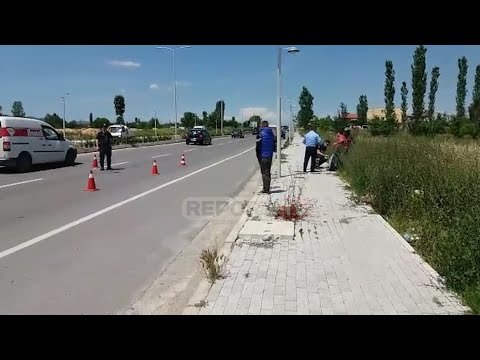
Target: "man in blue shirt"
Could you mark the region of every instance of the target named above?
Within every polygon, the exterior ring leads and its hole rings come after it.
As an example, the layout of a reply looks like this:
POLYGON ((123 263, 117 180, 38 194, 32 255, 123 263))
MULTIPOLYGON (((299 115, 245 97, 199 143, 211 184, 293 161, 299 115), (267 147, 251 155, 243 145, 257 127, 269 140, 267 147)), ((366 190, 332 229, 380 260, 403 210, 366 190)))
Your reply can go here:
POLYGON ((272 130, 269 126, 268 121, 262 121, 261 125, 261 129, 257 137, 257 155, 259 158, 262 177, 263 185, 263 193, 270 193, 271 175, 271 168, 272 164, 273 154, 276 150, 276 139, 274 134, 272 130))
POLYGON ((303 143, 306 145, 304 161, 303 170, 305 172, 307 172, 307 166, 310 159, 310 166, 311 172, 316 172, 315 167, 315 162, 317 154, 317 150, 318 146, 323 144, 321 137, 313 129, 313 125, 309 125, 308 128, 309 132, 304 135, 303 143))

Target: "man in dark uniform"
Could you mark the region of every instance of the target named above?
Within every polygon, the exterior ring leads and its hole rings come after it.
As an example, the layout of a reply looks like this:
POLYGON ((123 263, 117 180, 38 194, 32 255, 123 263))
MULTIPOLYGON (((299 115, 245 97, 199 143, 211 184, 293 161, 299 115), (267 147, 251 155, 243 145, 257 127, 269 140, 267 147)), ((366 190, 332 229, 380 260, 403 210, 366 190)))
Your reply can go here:
POLYGON ((260 168, 261 166, 261 139, 260 134, 259 132, 256 136, 256 155, 260 168))
POLYGON ((105 124, 101 127, 101 131, 97 133, 96 142, 97 150, 99 151, 100 163, 100 170, 104 171, 104 161, 106 155, 107 161, 107 170, 112 170, 111 166, 112 148, 113 137, 109 131, 107 131, 107 125, 105 124))

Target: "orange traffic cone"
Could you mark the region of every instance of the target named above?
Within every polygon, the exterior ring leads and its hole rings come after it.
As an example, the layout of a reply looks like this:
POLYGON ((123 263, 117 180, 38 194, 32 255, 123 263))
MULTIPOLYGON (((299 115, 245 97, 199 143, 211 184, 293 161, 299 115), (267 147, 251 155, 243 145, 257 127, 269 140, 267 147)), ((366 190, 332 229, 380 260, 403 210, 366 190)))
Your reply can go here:
POLYGON ((159 175, 158 169, 157 167, 156 160, 153 160, 153 163, 151 172, 153 176, 159 175))
POLYGON ((186 155, 182 154, 181 164, 179 165, 183 166, 186 166, 185 156, 186 155))
POLYGON ((96 169, 97 168, 99 167, 98 164, 97 158, 95 153, 94 156, 92 163, 92 168, 96 169))
POLYGON ((93 172, 91 169, 90 171, 87 186, 84 190, 84 191, 88 191, 93 192, 98 190, 100 190, 96 188, 95 180, 94 179, 93 172))

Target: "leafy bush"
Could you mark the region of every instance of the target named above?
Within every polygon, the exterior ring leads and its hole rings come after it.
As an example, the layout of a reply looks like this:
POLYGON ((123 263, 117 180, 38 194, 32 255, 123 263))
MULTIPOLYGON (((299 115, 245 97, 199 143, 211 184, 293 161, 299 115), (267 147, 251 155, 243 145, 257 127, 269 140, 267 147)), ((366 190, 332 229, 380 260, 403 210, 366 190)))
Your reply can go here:
POLYGON ((431 138, 414 136, 406 134, 399 134, 388 138, 365 136, 358 136, 354 146, 344 158, 341 173, 345 177, 357 194, 368 200, 377 211, 391 221, 394 226, 401 232, 414 228, 418 239, 412 244, 440 274, 445 277, 448 286, 464 294, 470 294, 464 298, 476 312, 480 312, 480 296, 473 296, 474 290, 480 288, 480 143, 473 141, 453 141, 445 137, 431 138))

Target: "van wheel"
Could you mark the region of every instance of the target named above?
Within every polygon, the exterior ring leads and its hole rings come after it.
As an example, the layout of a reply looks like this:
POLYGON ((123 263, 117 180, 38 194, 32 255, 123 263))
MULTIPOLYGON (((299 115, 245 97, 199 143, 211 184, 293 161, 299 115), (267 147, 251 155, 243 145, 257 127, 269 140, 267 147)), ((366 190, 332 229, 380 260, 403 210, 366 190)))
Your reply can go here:
POLYGON ((24 152, 20 154, 16 161, 16 167, 17 171, 22 173, 30 171, 32 167, 32 159, 29 153, 24 152))
POLYGON ((65 161, 65 165, 68 166, 74 166, 75 164, 76 157, 74 151, 72 150, 68 150, 66 156, 65 161))

